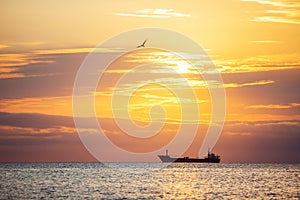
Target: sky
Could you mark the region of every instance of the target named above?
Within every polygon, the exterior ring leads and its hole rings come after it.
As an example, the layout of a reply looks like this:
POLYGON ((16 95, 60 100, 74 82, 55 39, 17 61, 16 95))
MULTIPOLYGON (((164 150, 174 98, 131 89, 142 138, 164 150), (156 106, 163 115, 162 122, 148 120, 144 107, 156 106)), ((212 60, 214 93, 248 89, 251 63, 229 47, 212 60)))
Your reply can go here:
MULTIPOLYGON (((221 135, 213 149, 215 153, 220 154, 223 162, 253 162, 300 163, 300 94, 298 88, 300 84, 300 2, 293 0, 229 0, 225 1, 207 0, 182 1, 178 0, 149 1, 145 0, 115 1, 72 1, 1 0, 0 5, 0 141, 0 162, 33 162, 72 161, 87 162, 96 161, 95 157, 89 153, 80 139, 73 119, 72 102, 72 93, 77 72, 87 56, 98 45, 121 33, 135 29, 151 27, 173 30, 188 37, 200 45, 208 55, 222 77, 226 94, 226 117, 221 135)), ((106 58, 129 49, 134 50, 114 61, 100 79, 96 90, 90 93, 95 100, 95 114, 106 136, 117 146, 131 152, 141 153, 161 148, 172 139, 179 127, 185 125, 187 133, 194 124, 199 125, 196 134, 196 138, 182 155, 197 156, 206 132, 212 124, 212 104, 207 85, 186 62, 171 52, 148 48, 134 49, 147 38, 147 45, 160 45, 164 40, 154 41, 152 34, 141 35, 123 40, 115 40, 96 52, 106 58), (182 79, 188 81, 196 96, 196 102, 186 98, 186 107, 192 117, 195 112, 188 107, 193 104, 201 111, 196 120, 180 121, 181 111, 177 96, 162 84, 186 91, 182 79), (146 140, 133 139, 125 135, 116 122, 127 124, 131 122, 146 128, 152 122, 165 124, 158 134, 146 140), (142 75, 131 74, 130 67, 145 64, 149 67, 138 69, 142 75), (129 82, 116 84, 119 78, 129 73, 129 82), (148 74, 153 81, 148 84, 142 81, 148 74), (130 90, 138 83, 139 87, 132 96, 130 90), (116 114, 111 105, 113 97, 116 97, 115 106, 116 114), (163 106, 166 115, 162 115, 157 105, 163 106), (125 99, 129 106, 123 105, 125 99)), ((171 153, 177 150, 168 149, 171 153)))

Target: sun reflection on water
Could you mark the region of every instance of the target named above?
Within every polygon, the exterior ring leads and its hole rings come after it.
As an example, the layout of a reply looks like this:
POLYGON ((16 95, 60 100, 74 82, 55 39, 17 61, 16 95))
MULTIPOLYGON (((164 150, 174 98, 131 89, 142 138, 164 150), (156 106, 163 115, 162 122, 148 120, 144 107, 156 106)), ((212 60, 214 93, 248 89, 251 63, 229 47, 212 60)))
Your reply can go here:
POLYGON ((123 169, 131 169, 132 173, 122 172, 98 163, 7 163, 0 165, 0 199, 58 198, 77 198, 130 199, 242 199, 248 198, 253 199, 299 199, 299 183, 300 165, 276 164, 209 164, 205 163, 199 164, 174 164, 170 165, 166 168, 150 173, 144 173, 146 167, 159 168, 164 163, 111 163, 123 169))

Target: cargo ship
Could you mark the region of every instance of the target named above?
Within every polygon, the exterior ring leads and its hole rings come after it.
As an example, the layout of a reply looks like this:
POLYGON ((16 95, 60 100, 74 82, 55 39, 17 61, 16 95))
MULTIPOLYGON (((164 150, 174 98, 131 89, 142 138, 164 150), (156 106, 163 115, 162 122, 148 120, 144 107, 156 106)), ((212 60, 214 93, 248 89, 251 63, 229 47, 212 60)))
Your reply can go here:
POLYGON ((168 154, 168 150, 166 150, 166 155, 158 155, 158 156, 162 162, 171 162, 188 163, 219 163, 220 161, 221 160, 219 155, 214 155, 216 154, 212 153, 208 150, 208 153, 206 157, 202 158, 198 158, 182 157, 181 158, 171 157, 168 154))

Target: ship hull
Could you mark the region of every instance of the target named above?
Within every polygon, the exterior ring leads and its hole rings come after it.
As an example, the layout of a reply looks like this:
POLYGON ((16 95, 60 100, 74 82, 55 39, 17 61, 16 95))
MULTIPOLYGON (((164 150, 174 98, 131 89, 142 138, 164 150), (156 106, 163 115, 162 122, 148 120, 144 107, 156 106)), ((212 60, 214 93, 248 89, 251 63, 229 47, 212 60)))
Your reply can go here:
POLYGON ((168 162, 185 163, 219 163, 220 161, 220 159, 218 158, 214 159, 208 158, 191 158, 187 157, 181 158, 175 158, 164 155, 160 155, 158 156, 162 162, 168 162))

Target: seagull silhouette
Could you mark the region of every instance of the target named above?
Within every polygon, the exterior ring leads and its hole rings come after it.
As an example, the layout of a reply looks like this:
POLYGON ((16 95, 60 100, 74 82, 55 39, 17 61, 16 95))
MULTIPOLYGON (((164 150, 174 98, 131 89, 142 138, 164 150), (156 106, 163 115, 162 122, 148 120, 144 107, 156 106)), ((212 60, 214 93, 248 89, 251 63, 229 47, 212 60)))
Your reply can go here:
POLYGON ((145 47, 145 42, 146 44, 147 38, 141 45, 137 46, 137 48, 144 47, 145 47))

